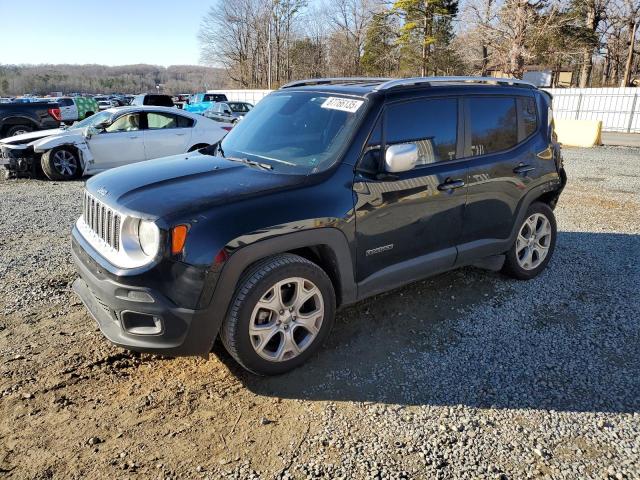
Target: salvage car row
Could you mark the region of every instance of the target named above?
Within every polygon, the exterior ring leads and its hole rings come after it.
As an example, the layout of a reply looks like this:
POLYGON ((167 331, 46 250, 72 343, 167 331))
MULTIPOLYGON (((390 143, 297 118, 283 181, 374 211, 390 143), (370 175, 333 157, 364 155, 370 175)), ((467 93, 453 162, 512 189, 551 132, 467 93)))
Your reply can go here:
POLYGON ((130 107, 103 106, 92 98, 78 97, 62 97, 53 102, 47 101, 0 103, 0 139, 0 163, 7 177, 38 177, 43 175, 52 180, 68 180, 96 173, 125 164, 188 152, 209 146, 219 141, 231 127, 251 109, 252 105, 245 102, 228 102, 225 94, 199 94, 182 110, 176 109, 170 96, 158 94, 142 94, 132 98, 130 107), (70 126, 64 124, 83 118, 70 126))
POLYGON ((141 161, 193 151, 216 143, 232 128, 231 124, 216 122, 203 116, 167 107, 149 106, 129 106, 105 110, 71 126, 25 133, 0 140, 1 161, 10 176, 28 176, 37 177, 41 171, 51 180, 68 180, 98 173, 111 168, 141 161))

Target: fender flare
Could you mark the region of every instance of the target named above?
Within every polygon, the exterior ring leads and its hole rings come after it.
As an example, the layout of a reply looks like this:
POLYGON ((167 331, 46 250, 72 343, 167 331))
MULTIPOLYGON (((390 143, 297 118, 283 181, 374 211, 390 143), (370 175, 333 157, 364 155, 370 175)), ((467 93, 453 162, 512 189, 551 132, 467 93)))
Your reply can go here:
POLYGON ((349 244, 344 233, 337 228, 329 227, 322 227, 268 238, 246 246, 239 249, 232 254, 224 265, 214 285, 204 291, 201 300, 201 307, 208 312, 206 326, 204 324, 202 334, 211 340, 211 346, 217 335, 235 291, 244 271, 251 265, 262 258, 281 253, 302 248, 323 245, 329 248, 335 257, 335 265, 338 276, 336 288, 342 300, 343 305, 356 302, 357 290, 349 244))
POLYGON ((41 124, 33 118, 28 116, 20 115, 12 115, 2 119, 0 122, 0 130, 8 126, 27 124, 33 126, 38 130, 40 128, 41 124))

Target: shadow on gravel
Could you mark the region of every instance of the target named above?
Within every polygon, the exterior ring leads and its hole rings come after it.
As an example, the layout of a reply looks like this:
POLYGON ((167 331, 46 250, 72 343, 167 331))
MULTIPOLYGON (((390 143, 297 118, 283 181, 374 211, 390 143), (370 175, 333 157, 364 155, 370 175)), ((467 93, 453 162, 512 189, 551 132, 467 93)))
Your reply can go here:
POLYGON ((559 411, 640 412, 640 300, 637 289, 640 282, 640 266, 632 252, 640 252, 640 235, 560 232, 555 258, 545 273, 533 281, 518 282, 493 273, 472 269, 454 271, 362 302, 341 312, 328 342, 316 357, 300 368, 283 376, 268 378, 254 377, 240 369, 221 348, 215 349, 219 356, 250 390, 259 395, 310 400, 377 402, 406 405, 465 405, 474 407, 551 409, 559 411))

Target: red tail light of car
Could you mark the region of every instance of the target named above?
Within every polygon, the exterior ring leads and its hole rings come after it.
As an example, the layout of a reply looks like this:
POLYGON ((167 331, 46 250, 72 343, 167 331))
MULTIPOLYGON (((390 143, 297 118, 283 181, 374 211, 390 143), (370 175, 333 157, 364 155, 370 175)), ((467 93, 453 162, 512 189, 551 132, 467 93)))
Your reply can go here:
POLYGON ((230 130, 234 127, 230 126, 222 126, 223 129, 227 131, 232 131, 230 130))
POLYGON ((58 121, 61 121, 61 112, 60 108, 49 108, 48 111, 49 115, 58 121))

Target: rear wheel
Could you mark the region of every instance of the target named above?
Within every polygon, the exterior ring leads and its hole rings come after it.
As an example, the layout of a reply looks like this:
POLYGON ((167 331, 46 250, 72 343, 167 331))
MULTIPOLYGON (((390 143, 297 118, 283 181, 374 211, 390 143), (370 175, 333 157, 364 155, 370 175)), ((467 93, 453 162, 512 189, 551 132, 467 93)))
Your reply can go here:
POLYGON ((48 151, 43 154, 41 160, 41 164, 44 174, 51 180, 71 180, 77 178, 81 175, 81 166, 77 151, 66 147, 59 147, 48 151))
POLYGON ((23 134, 31 132, 33 129, 31 126, 27 125, 16 125, 9 127, 6 132, 6 136, 9 137, 23 134))
POLYGON ((524 220, 520 226, 515 242, 507 253, 503 271, 514 278, 525 280, 533 278, 542 272, 552 257, 555 247, 557 232, 557 227, 555 217, 550 207, 543 203, 534 203, 528 209, 524 220))
POLYGON ((294 254, 281 254, 261 261, 248 271, 241 280, 220 333, 224 346, 235 359, 248 370, 261 375, 272 375, 284 373, 302 364, 318 350, 330 332, 335 316, 335 294, 330 280, 324 271, 314 263, 294 254))

